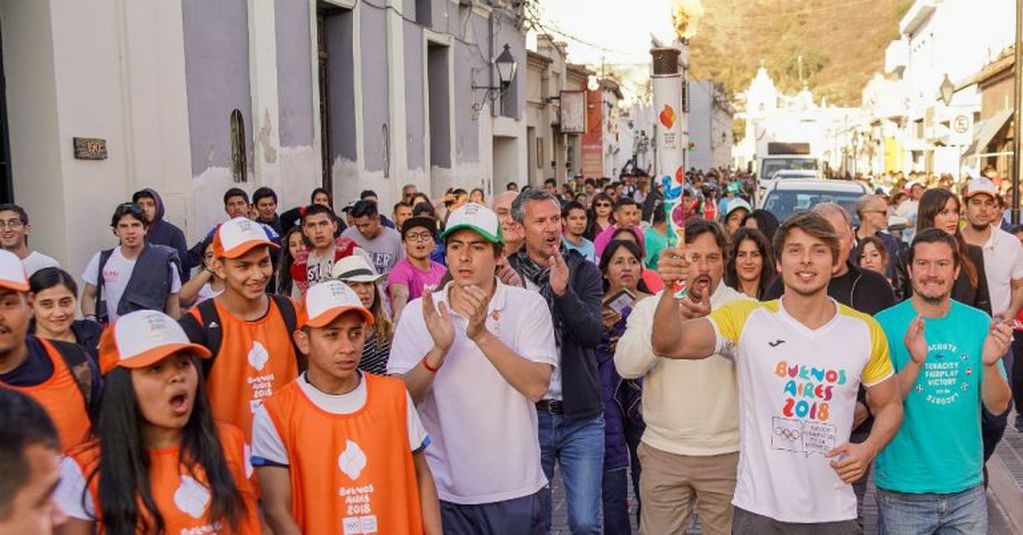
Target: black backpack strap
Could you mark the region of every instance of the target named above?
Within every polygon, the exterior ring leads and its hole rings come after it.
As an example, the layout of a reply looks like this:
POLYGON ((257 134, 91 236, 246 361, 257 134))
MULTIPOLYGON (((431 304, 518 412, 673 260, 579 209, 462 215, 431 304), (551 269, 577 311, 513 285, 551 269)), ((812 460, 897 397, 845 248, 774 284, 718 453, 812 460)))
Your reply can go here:
POLYGON ((95 422, 92 408, 95 400, 92 400, 93 382, 99 379, 93 376, 93 370, 89 362, 89 357, 83 348, 74 343, 52 340, 48 340, 61 357, 71 374, 78 389, 81 394, 85 404, 85 408, 91 423, 95 422))
POLYGON ((104 292, 105 280, 103 273, 106 264, 109 260, 114 250, 112 247, 111 249, 101 250, 98 265, 96 301, 95 306, 95 313, 97 321, 102 325, 107 325, 109 317, 105 302, 104 292))
POLYGON ((290 340, 297 360, 300 372, 304 372, 307 367, 307 360, 304 354, 300 352, 294 340, 293 334, 297 329, 297 313, 294 302, 287 297, 275 294, 268 294, 280 312, 287 328, 289 340, 290 340))
POLYGON ((211 353, 211 360, 217 356, 222 343, 223 329, 220 318, 213 299, 208 299, 197 305, 200 316, 200 327, 205 339, 204 344, 211 353))

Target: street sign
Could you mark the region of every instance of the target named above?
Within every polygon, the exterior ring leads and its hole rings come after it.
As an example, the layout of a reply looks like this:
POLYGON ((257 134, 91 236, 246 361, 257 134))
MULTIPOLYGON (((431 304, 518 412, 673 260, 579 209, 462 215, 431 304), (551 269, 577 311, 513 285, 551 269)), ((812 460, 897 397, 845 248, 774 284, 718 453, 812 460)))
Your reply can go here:
POLYGON ((971 144, 973 140, 973 114, 970 112, 958 112, 950 119, 949 130, 949 145, 956 146, 966 146, 971 144))

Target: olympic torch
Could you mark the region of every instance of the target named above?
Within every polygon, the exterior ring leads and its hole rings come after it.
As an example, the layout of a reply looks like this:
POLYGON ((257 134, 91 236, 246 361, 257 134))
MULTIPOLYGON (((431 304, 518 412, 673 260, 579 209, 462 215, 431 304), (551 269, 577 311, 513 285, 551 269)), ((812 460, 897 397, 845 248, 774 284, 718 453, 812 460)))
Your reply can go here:
MULTIPOLYGON (((679 69, 679 56, 682 52, 676 48, 653 48, 651 52, 653 63, 652 83, 654 108, 657 120, 657 158, 655 172, 664 189, 664 208, 668 225, 667 240, 669 247, 685 248, 685 230, 686 208, 683 201, 683 193, 685 185, 685 148, 687 144, 684 138, 684 129, 685 117, 682 111, 682 74, 679 69)), ((686 289, 682 283, 675 283, 673 290, 678 298, 686 297, 686 289)))

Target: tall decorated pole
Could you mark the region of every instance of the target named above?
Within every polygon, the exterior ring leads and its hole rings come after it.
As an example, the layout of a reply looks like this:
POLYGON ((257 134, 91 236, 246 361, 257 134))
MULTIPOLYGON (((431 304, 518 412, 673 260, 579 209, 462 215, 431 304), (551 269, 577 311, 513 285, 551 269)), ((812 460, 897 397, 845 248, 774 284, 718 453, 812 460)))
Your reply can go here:
MULTIPOLYGON (((687 205, 685 168, 687 163, 686 155, 689 147, 687 125, 687 104, 685 100, 685 73, 680 67, 688 62, 687 54, 683 56, 689 39, 695 36, 697 21, 704 15, 701 0, 673 0, 672 21, 676 46, 655 48, 651 49, 653 102, 657 116, 657 157, 655 172, 664 190, 664 207, 668 225, 667 240, 669 247, 685 250, 685 228, 686 218, 691 207, 687 205)), ((688 293, 684 284, 677 281, 672 285, 675 297, 681 299, 687 297, 688 293)), ((703 297, 694 292, 689 297, 695 301, 703 297)))
MULTIPOLYGON (((664 189, 664 207, 668 222, 667 240, 669 247, 685 247, 685 226, 686 208, 683 204, 683 193, 685 185, 685 160, 687 141, 684 134, 685 117, 682 108, 683 76, 679 68, 679 57, 681 52, 678 48, 655 48, 651 50, 653 67, 652 82, 654 109, 657 117, 656 156, 655 172, 664 189)), ((675 291, 678 297, 684 296, 685 288, 676 283, 675 291)))

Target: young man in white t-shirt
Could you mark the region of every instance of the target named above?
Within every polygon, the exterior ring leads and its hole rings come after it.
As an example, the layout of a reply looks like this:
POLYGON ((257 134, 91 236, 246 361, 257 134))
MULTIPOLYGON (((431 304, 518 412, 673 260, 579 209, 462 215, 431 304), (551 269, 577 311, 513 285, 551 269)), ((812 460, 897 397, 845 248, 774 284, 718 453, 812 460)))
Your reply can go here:
POLYGON ((56 260, 48 256, 32 250, 28 246, 28 239, 31 229, 27 212, 20 206, 13 204, 0 204, 0 246, 18 256, 21 260, 26 272, 26 277, 31 277, 36 271, 48 267, 60 267, 56 260))
MULTIPOLYGON (((1014 320, 1023 306, 1023 245, 1011 234, 999 228, 1001 212, 998 207, 997 188, 989 178, 981 177, 969 181, 963 194, 963 205, 967 224, 962 229, 962 234, 967 243, 980 247, 983 251, 985 276, 989 290, 992 315, 1005 321, 1014 320)), ((993 414, 985 409, 983 413, 984 443, 984 457, 985 461, 991 456, 1004 433, 1008 417, 1008 410, 1001 414, 993 414)), ((1023 406, 1023 389, 1018 385, 1014 392, 1017 410, 1016 429, 1023 429, 1023 416, 1019 413, 1023 406)), ((1015 355, 1014 366, 1018 366, 1019 360, 1023 355, 1015 355)))
MULTIPOLYGON (((839 255, 839 242, 833 226, 821 214, 806 212, 787 219, 775 234, 774 249, 785 290, 782 299, 768 302, 737 301, 711 311, 706 294, 697 302, 675 298, 672 292, 663 292, 654 318, 655 325, 680 324, 678 329, 654 329, 650 340, 654 353, 665 358, 701 359, 718 353, 734 360, 739 388, 740 456, 734 495, 733 534, 786 533, 858 533, 856 500, 851 483, 859 479, 898 430, 902 417, 902 406, 884 332, 871 317, 839 304, 827 295, 828 284, 839 255), (849 443, 859 383, 867 387, 867 402, 876 422, 864 443, 849 443)), ((689 267, 683 251, 669 247, 662 255, 658 266, 664 280, 685 280, 689 267)))
POLYGON ((442 237, 446 246, 446 260, 453 280, 442 289, 407 304, 401 317, 391 350, 388 373, 403 377, 432 441, 425 454, 437 484, 445 534, 474 534, 486 532, 496 535, 542 534, 540 491, 548 484, 541 467, 537 414, 534 405, 548 389, 551 373, 558 363, 551 317, 545 301, 537 293, 502 284, 495 276, 502 242, 497 215, 479 204, 468 204, 452 212, 442 237))
POLYGON ((969 181, 963 195, 964 212, 968 224, 962 228, 963 237, 968 243, 983 248, 985 272, 990 294, 992 313, 1006 319, 1014 318, 1023 306, 1023 245, 1011 234, 997 227, 1000 222, 996 187, 988 178, 978 178, 969 181))
POLYGON ((146 244, 145 239, 148 222, 141 207, 133 203, 124 203, 116 208, 111 224, 114 233, 120 240, 119 246, 112 249, 105 263, 101 266, 102 251, 97 252, 92 258, 81 276, 86 283, 81 302, 82 313, 88 319, 99 320, 112 323, 123 313, 145 308, 160 310, 177 320, 180 316, 180 305, 178 297, 181 285, 177 252, 167 246, 146 244), (160 271, 140 272, 140 278, 133 277, 137 263, 144 254, 159 255, 166 260, 165 265, 161 260, 159 270, 167 269, 165 277, 160 271), (102 298, 106 311, 97 310, 100 276, 102 276, 102 298), (122 299, 128 291, 130 299, 122 299))

